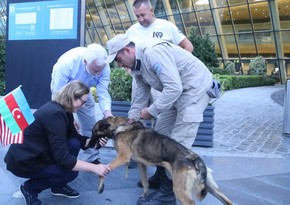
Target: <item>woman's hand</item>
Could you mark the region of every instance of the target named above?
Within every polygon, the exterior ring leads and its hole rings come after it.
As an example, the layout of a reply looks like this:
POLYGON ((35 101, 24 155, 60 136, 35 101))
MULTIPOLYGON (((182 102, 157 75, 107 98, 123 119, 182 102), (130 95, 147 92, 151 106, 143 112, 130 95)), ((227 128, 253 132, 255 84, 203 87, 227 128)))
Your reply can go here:
POLYGON ((96 149, 98 149, 106 145, 109 139, 106 137, 102 138, 100 138, 98 143, 96 143, 96 149))
POLYGON ((97 139, 98 138, 91 137, 93 138, 87 139, 86 146, 86 147, 90 148, 94 148, 99 149, 107 144, 107 143, 109 139, 110 138, 105 137, 97 139))
POLYGON ((101 177, 106 177, 106 175, 111 171, 111 167, 110 169, 109 165, 99 164, 98 165, 88 162, 80 160, 77 159, 77 162, 75 166, 72 170, 75 171, 87 171, 92 172, 100 176, 101 177))
POLYGON ((109 173, 111 170, 109 166, 109 165, 98 164, 97 166, 96 164, 94 169, 93 172, 98 175, 105 178, 108 173, 109 175, 109 173))

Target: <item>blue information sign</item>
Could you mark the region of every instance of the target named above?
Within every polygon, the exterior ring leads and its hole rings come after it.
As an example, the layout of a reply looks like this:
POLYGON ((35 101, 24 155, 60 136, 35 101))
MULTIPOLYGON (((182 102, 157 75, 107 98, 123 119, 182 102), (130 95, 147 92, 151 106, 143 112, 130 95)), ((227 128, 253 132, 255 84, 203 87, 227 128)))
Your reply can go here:
POLYGON ((9 19, 8 23, 9 29, 8 36, 8 40, 27 40, 50 39, 76 39, 78 30, 77 26, 78 10, 78 0, 60 0, 58 1, 42 1, 36 2, 14 3, 9 4, 9 13, 8 17, 9 19))

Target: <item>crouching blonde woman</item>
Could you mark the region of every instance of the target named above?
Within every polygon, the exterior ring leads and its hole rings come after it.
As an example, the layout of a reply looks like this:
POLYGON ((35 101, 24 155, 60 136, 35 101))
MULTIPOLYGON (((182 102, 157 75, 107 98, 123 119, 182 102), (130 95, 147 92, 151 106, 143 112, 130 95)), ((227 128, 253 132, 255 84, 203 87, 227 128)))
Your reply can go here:
MULTIPOLYGON (((38 194, 44 190, 50 189, 52 195, 68 197, 69 198, 75 198, 79 197, 79 193, 67 184, 77 178, 79 171, 93 172, 97 175, 104 177, 109 173, 110 169, 107 165, 99 164, 98 165, 76 159, 80 150, 89 148, 89 138, 81 135, 75 130, 73 113, 83 106, 88 98, 89 88, 79 81, 71 81, 56 94, 53 100, 46 103, 34 113, 35 121, 24 130, 24 140, 23 144, 11 144, 5 158, 8 170, 18 177, 29 179, 19 186, 27 205, 40 205, 43 203, 38 198, 38 194)), ((99 148, 103 146, 107 143, 107 139, 101 139, 94 147, 99 148)))

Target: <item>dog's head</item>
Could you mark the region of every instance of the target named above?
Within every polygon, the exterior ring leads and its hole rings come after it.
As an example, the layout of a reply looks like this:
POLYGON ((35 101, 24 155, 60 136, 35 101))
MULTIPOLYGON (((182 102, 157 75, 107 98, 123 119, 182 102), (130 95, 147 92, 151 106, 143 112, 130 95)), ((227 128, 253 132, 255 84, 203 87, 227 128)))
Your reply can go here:
POLYGON ((115 117, 111 116, 113 117, 108 117, 107 119, 99 120, 94 126, 92 130, 92 136, 89 142, 88 148, 89 147, 94 147, 97 142, 99 142, 100 138, 102 138, 106 137, 110 139, 112 139, 115 131, 119 125, 127 123, 129 120, 128 118, 120 117, 115 117))
POLYGON ((108 117, 107 119, 99 120, 94 126, 92 132, 92 137, 96 138, 105 137, 112 138, 114 135, 114 133, 118 126, 119 126, 128 122, 129 120, 128 118, 111 116, 113 117, 108 117))

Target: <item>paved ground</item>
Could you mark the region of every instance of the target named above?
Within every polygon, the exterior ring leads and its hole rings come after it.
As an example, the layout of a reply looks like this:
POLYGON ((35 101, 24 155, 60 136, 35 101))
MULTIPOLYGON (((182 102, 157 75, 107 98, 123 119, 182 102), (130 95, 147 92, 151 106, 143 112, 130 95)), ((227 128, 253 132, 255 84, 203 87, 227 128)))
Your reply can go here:
MULTIPOLYGON (((290 200, 290 137, 283 136, 284 90, 285 86, 281 85, 239 89, 225 92, 222 97, 214 103, 215 107, 214 148, 193 147, 192 149, 201 155, 208 166, 214 170, 214 177, 222 190, 236 205, 288 205, 290 200)), ((49 191, 45 191, 38 196, 44 204, 55 205, 61 204, 78 205, 92 205, 96 204, 111 205, 135 205, 138 197, 142 192, 142 189, 137 187, 136 183, 139 179, 139 174, 137 169, 129 170, 127 179, 125 176, 125 168, 122 167, 110 173, 106 181, 106 189, 103 194, 99 195, 96 191, 98 180, 92 173, 80 173, 79 177, 70 184, 82 194, 79 199, 67 199, 59 197, 54 197, 50 195, 49 191)), ((13 193, 17 191, 19 184, 24 180, 13 176, 11 173, 6 171, 4 162, 0 159, 0 205, 19 205, 24 204, 23 199, 13 197, 13 193)), ((102 149, 100 154, 102 162, 107 163, 111 161, 115 156, 115 152, 112 148, 108 147, 102 149)), ((215 205, 222 204, 209 194, 204 201, 196 203, 202 205, 215 205)), ((0 148, 0 157, 2 160, 6 152, 7 148, 0 148)), ((149 168, 150 175, 154 172, 154 168, 149 168)))

